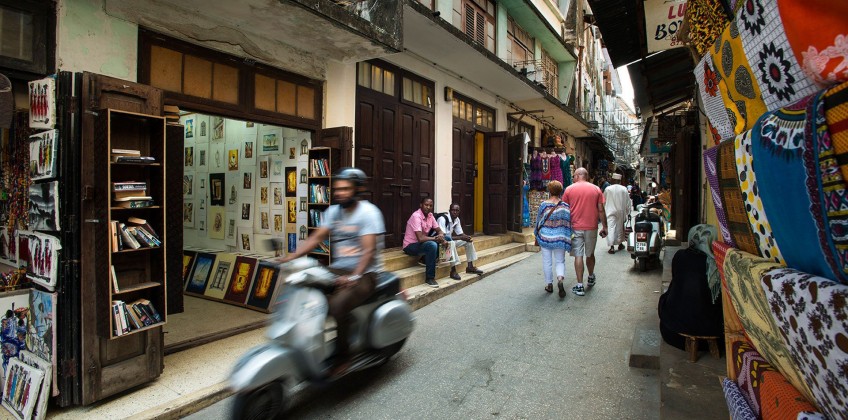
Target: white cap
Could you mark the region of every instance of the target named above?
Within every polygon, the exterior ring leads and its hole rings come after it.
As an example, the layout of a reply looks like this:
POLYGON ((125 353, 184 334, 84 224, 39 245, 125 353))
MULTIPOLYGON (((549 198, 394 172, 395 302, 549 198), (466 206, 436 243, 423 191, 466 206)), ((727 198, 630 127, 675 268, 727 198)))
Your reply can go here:
POLYGON ((612 176, 612 179, 617 180, 618 180, 622 179, 622 175, 618 173, 614 173, 612 176))

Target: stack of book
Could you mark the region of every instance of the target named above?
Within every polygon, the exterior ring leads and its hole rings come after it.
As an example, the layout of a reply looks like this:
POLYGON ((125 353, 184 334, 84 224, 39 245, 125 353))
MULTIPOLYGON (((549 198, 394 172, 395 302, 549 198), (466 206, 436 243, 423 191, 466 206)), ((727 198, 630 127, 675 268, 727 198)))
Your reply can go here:
POLYGON ((163 109, 164 109, 164 114, 167 123, 179 124, 180 120, 180 110, 178 106, 172 105, 165 105, 163 109))
POLYGON ((329 176, 330 172, 329 167, 329 163, 328 159, 310 159, 311 176, 316 177, 325 177, 329 176))
POLYGON ((320 227, 323 220, 323 211, 315 209, 310 209, 309 211, 310 225, 312 227, 320 227))
POLYGON ((325 254, 329 254, 330 252, 330 247, 329 240, 325 240, 321 242, 316 247, 313 252, 318 253, 325 254))
POLYGON ((131 208, 139 208, 148 207, 153 205, 152 197, 147 196, 147 182, 126 181, 121 182, 113 182, 112 188, 113 192, 114 207, 131 208))
POLYGON ((110 225, 111 245, 112 252, 116 252, 128 249, 138 249, 144 247, 160 247, 162 242, 158 235, 146 220, 134 217, 130 217, 127 221, 128 225, 119 221, 112 221, 110 225))
POLYGON ((162 322, 162 317, 148 299, 140 299, 130 303, 126 303, 120 300, 112 300, 112 308, 115 336, 120 336, 142 328, 162 322))
POLYGON ((111 158, 112 162, 119 163, 151 163, 155 162, 155 158, 150 156, 141 156, 141 152, 139 150, 125 149, 112 149, 111 154, 111 158))

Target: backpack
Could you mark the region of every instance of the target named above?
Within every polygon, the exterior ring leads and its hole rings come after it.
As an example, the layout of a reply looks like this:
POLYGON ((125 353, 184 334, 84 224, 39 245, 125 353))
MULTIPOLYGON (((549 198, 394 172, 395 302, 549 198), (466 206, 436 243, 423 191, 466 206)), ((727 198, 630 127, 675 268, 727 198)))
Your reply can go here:
MULTIPOLYGON (((450 228, 450 220, 449 213, 447 212, 444 212, 440 213, 435 213, 434 216, 437 222, 437 224, 440 218, 444 218, 446 227, 450 228)), ((450 234, 449 232, 445 232, 446 234, 450 234)))

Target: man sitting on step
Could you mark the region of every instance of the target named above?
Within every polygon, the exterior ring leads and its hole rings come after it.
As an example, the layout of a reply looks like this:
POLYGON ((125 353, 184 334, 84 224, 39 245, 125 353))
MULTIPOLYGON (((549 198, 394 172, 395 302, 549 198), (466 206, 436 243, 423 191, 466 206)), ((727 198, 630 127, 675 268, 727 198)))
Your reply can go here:
POLYGON ((461 224, 459 217, 461 208, 459 204, 454 203, 450 205, 449 213, 441 213, 437 219, 441 231, 445 233, 446 239, 454 241, 455 246, 449 248, 453 255, 451 257, 451 267, 450 278, 457 280, 461 280, 456 268, 461 262, 457 249, 465 246, 467 261, 466 273, 482 275, 483 271, 475 267, 473 262, 477 260, 477 256, 472 237, 464 233, 461 224))

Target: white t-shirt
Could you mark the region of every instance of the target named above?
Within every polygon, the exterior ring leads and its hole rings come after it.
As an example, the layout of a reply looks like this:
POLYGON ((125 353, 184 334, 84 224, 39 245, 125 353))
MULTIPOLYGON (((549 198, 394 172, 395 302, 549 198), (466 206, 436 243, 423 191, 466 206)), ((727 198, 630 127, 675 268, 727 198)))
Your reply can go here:
POLYGON ((356 208, 351 212, 346 211, 338 205, 332 205, 325 211, 322 226, 330 228, 330 242, 332 254, 332 262, 330 267, 347 271, 352 271, 356 268, 363 252, 361 239, 362 235, 377 234, 376 254, 366 272, 379 272, 383 270, 382 250, 384 249, 384 236, 385 230, 383 216, 379 209, 370 202, 362 200, 358 202, 356 208))
POLYGON ((437 221, 441 230, 448 236, 455 236, 464 235, 460 220, 458 217, 456 219, 452 219, 449 213, 445 213, 445 217, 438 217, 437 221))

